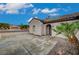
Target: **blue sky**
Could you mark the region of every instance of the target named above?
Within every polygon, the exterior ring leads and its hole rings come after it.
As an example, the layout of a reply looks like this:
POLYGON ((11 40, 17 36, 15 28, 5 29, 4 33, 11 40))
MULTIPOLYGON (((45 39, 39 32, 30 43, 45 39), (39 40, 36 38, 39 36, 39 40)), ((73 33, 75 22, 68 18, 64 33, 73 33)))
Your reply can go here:
POLYGON ((76 13, 74 12, 79 12, 79 4, 77 3, 68 3, 70 4, 66 3, 0 3, 0 22, 3 22, 15 25, 24 24, 28 24, 28 20, 32 17, 37 17, 41 19, 44 19, 48 16, 52 17, 52 18, 60 16, 67 14, 76 13))

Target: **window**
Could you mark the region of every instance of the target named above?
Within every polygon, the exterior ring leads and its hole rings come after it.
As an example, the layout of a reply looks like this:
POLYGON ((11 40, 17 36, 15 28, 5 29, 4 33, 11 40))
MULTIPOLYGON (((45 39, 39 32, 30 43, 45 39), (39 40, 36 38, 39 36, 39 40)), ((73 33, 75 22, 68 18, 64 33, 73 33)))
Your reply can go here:
POLYGON ((35 25, 33 25, 33 31, 35 31, 35 25))

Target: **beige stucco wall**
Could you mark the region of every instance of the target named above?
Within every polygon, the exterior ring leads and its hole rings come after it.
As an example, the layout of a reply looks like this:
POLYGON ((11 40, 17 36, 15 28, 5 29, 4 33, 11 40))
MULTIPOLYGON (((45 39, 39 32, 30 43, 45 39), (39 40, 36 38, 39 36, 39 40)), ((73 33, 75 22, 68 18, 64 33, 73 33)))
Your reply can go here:
POLYGON ((29 32, 36 35, 42 35, 42 34, 43 28, 42 30, 43 23, 38 20, 34 19, 29 23, 29 32), (35 30, 33 30, 33 26, 35 26, 35 30))
POLYGON ((45 34, 46 36, 46 24, 44 24, 43 27, 43 32, 42 30, 44 36, 45 34))
MULTIPOLYGON (((38 20, 33 19, 29 24, 29 32, 36 35, 46 35, 46 25, 47 25, 49 24, 44 24, 38 20), (33 31, 33 25, 35 25, 35 31, 33 31)), ((50 35, 54 37, 55 36, 59 37, 66 38, 65 36, 61 34, 57 35, 56 36, 57 33, 52 30, 54 28, 59 25, 61 24, 59 23, 67 23, 65 22, 70 23, 77 21, 79 21, 79 20, 75 20, 71 21, 67 21, 63 22, 52 23, 48 23, 50 24, 52 28, 51 29, 52 35, 50 35)), ((79 38, 79 31, 76 36, 79 38)))
POLYGON ((78 39, 79 41, 79 30, 76 34, 76 36, 78 39))
MULTIPOLYGON (((74 22, 79 21, 79 20, 74 20, 76 21, 71 21, 61 22, 55 23, 51 23, 52 29, 59 25, 61 24, 59 23, 67 23, 65 22, 70 23, 74 22)), ((57 35, 56 36, 57 33, 56 32, 52 30, 52 36, 54 37, 55 36, 59 37, 66 38, 65 36, 61 34, 57 35)), ((79 31, 76 36, 79 38, 79 31)))

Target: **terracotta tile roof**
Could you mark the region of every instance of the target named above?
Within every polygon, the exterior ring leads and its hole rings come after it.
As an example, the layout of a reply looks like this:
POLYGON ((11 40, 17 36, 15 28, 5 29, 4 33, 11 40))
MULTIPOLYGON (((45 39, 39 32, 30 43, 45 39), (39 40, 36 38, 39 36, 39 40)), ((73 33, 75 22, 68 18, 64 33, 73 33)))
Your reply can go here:
POLYGON ((44 20, 45 25, 47 23, 53 23, 66 21, 79 20, 79 12, 77 13, 66 15, 65 15, 56 20, 50 20, 48 19, 49 20, 44 20))
POLYGON ((29 23, 34 19, 38 20, 44 24, 51 23, 62 22, 66 21, 79 20, 79 12, 75 13, 62 16, 57 19, 53 20, 52 18, 51 21, 49 17, 49 19, 41 20, 37 18, 33 18, 29 23))

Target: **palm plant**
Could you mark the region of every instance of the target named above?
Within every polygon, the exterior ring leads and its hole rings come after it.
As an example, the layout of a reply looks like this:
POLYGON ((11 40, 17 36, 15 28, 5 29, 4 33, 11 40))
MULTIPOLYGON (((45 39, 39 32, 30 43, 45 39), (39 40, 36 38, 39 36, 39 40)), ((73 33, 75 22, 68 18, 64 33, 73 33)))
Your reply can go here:
POLYGON ((56 32, 58 33, 56 34, 62 34, 67 37, 70 43, 75 44, 78 48, 79 46, 78 38, 76 36, 77 31, 79 28, 79 22, 73 22, 71 23, 62 23, 54 28, 53 30, 56 32))

